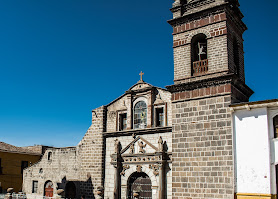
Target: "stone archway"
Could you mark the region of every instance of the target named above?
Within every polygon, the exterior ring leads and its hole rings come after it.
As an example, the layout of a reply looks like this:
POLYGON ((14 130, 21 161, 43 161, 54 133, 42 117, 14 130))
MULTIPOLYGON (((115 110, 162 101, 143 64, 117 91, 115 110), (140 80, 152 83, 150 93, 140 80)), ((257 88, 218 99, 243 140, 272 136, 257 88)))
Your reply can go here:
POLYGON ((52 182, 51 181, 47 181, 45 184, 44 189, 44 196, 49 197, 53 197, 53 187, 54 187, 52 182))
POLYGON ((129 177, 128 182, 128 188, 127 199, 134 199, 138 198, 143 199, 152 199, 152 184, 151 180, 147 174, 143 172, 135 172, 129 177))
POLYGON ((75 199, 76 197, 76 187, 74 183, 75 182, 69 182, 66 184, 65 191, 65 198, 70 199, 75 199))

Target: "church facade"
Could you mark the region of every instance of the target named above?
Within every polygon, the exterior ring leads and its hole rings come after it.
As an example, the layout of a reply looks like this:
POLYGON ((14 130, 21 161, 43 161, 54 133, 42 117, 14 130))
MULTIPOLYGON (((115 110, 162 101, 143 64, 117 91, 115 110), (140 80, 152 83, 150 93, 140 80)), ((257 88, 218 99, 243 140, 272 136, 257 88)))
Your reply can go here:
MULTIPOLYGON (((63 192, 66 198, 84 198, 125 199, 137 198, 144 199, 214 199, 219 198, 232 199, 236 197, 240 199, 251 198, 275 198, 276 194, 275 149, 275 137, 271 136, 275 128, 267 128, 274 125, 276 120, 263 126, 269 130, 261 136, 266 138, 262 157, 273 156, 273 158, 263 159, 264 165, 254 168, 245 161, 244 142, 248 143, 248 135, 238 139, 246 129, 241 131, 235 130, 241 126, 237 119, 236 114, 254 104, 248 104, 249 98, 254 92, 245 84, 243 42, 242 36, 247 27, 242 21, 243 16, 239 8, 238 0, 176 0, 171 9, 174 18, 168 21, 173 28, 174 70, 174 84, 166 87, 166 89, 156 87, 143 81, 141 72, 141 79, 121 96, 105 106, 100 107, 92 111, 92 124, 83 138, 76 147, 56 148, 51 148, 46 151, 40 162, 24 170, 23 190, 30 198, 40 196, 54 197, 63 192), (260 189, 255 188, 258 182, 269 184, 260 189), (255 171, 246 176, 245 169, 255 171), (248 182, 244 179, 255 180, 254 184, 248 182)), ((275 112, 278 108, 277 101, 273 101, 270 109, 275 112)), ((271 102, 264 102, 260 104, 268 104, 271 102)))

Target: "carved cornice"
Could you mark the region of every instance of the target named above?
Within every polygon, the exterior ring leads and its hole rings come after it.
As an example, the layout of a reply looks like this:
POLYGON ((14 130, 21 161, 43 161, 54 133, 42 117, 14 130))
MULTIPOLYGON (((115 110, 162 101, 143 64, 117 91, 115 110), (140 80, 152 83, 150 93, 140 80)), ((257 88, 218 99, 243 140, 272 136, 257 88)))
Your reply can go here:
MULTIPOLYGON (((169 20, 168 21, 169 24, 174 27, 178 25, 186 23, 192 21, 211 16, 211 14, 218 14, 222 12, 225 12, 229 14, 229 17, 234 16, 234 15, 240 18, 239 19, 237 23, 237 27, 238 27, 243 30, 243 31, 247 29, 246 25, 242 21, 241 19, 244 17, 238 6, 233 3, 224 3, 224 4, 211 7, 206 9, 191 13, 186 14, 186 15, 169 20)), ((176 9, 178 8, 174 8, 172 9, 176 9)))
POLYGON ((165 87, 172 93, 178 92, 192 90, 207 87, 215 86, 232 82, 232 74, 228 74, 230 75, 224 75, 207 79, 199 80, 191 82, 178 84, 165 87))
MULTIPOLYGON (((166 161, 167 162, 171 162, 172 153, 170 152, 168 153, 156 152, 154 153, 136 154, 125 154, 121 155, 121 161, 123 165, 131 165, 138 164, 136 165, 147 164, 161 164, 166 161)), ((115 166, 116 166, 117 162, 117 156, 116 154, 112 154, 111 157, 111 164, 115 166)))
POLYGON ((163 133, 172 132, 172 127, 159 127, 155 128, 139 129, 126 130, 126 131, 107 132, 103 133, 103 136, 107 138, 108 137, 114 137, 127 136, 131 136, 132 134, 141 135, 148 134, 163 133))
POLYGON ((243 82, 234 74, 231 73, 231 74, 224 75, 207 79, 200 80, 192 82, 178 84, 176 85, 166 86, 167 89, 172 93, 180 92, 184 91, 188 91, 197 89, 211 87, 226 84, 230 83, 231 84, 236 88, 238 89, 247 96, 250 97, 254 92, 243 82))

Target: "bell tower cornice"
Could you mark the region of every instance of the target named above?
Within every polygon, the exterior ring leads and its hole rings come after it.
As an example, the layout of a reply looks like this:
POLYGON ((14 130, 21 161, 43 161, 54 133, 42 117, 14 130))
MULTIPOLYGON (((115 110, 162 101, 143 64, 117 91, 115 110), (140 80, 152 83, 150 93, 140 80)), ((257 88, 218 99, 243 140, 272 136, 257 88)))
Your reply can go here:
POLYGON ((211 11, 216 9, 220 9, 224 7, 228 7, 235 12, 237 16, 241 19, 244 17, 242 13, 239 8, 240 4, 239 4, 238 0, 177 0, 173 3, 173 7, 169 10, 171 10, 173 14, 173 19, 168 21, 169 23, 173 21, 175 21, 175 19, 185 18, 189 18, 193 16, 195 15, 193 14, 200 16, 202 12, 211 12, 211 11))

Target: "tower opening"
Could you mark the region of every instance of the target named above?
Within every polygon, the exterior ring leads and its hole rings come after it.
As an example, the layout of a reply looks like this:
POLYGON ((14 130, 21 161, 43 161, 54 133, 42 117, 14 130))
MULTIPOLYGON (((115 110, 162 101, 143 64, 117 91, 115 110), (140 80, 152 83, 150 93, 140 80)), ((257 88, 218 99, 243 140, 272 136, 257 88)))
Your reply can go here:
POLYGON ((193 76, 200 75, 207 72, 208 71, 208 67, 207 44, 207 39, 206 35, 202 34, 198 34, 193 37, 191 43, 191 51, 192 69, 192 74, 193 76))

